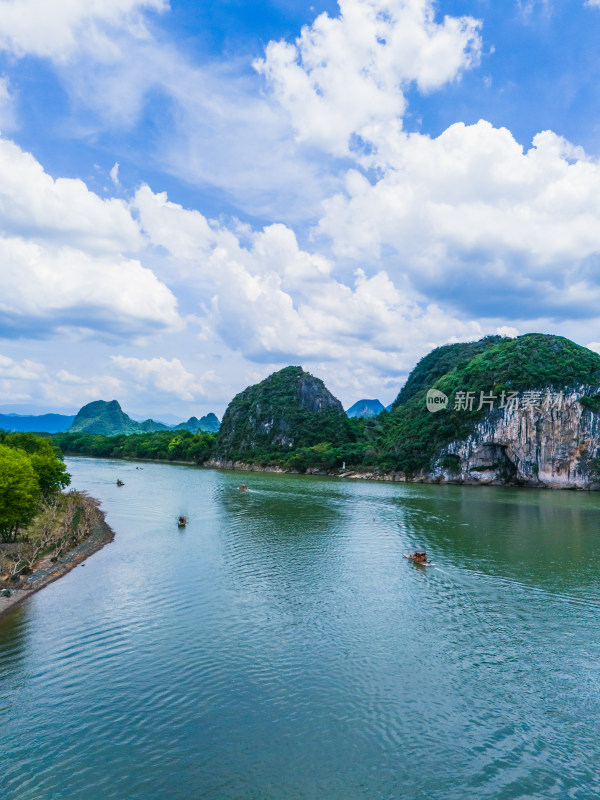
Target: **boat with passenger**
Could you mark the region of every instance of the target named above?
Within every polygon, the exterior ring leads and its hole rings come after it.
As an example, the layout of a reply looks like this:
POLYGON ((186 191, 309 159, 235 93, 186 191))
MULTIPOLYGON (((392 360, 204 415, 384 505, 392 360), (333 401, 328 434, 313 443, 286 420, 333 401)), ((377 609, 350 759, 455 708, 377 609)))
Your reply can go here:
POLYGON ((417 550, 412 553, 407 553, 403 556, 414 563, 424 566, 429 566, 433 564, 428 560, 426 551, 421 551, 417 550))

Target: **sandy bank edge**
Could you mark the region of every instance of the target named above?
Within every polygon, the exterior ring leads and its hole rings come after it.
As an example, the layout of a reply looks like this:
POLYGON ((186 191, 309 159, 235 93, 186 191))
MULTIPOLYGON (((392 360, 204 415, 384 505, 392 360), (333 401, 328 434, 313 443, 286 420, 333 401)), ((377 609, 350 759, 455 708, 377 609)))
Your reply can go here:
MULTIPOLYGON (((95 509, 97 518, 91 535, 57 562, 43 562, 40 568, 31 577, 31 584, 23 588, 11 589, 11 597, 0 596, 0 617, 24 601, 33 594, 63 576, 114 539, 114 532, 105 521, 105 514, 99 509, 95 509)), ((27 585, 27 579, 23 582, 27 585)))

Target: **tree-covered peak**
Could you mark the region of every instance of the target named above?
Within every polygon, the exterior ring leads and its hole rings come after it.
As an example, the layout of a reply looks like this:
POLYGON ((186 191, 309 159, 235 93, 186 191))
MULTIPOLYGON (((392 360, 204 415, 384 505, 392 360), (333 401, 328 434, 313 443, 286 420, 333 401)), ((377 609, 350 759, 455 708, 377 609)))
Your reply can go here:
POLYGON ((290 448, 309 447, 325 442, 347 443, 352 437, 350 426, 340 401, 329 392, 323 382, 298 366, 288 366, 272 374, 257 384, 248 387, 231 401, 223 417, 217 441, 217 453, 219 458, 230 460, 249 460, 268 461, 290 452, 290 448))
MULTIPOLYGON (((387 464, 410 473, 426 470, 436 452, 453 441, 466 438, 490 409, 488 405, 478 407, 481 394, 499 397, 504 393, 532 390, 560 391, 579 385, 600 386, 600 355, 563 337, 544 334, 531 333, 514 338, 491 338, 472 344, 485 346, 466 359, 457 360, 456 355, 468 352, 451 344, 453 351, 443 352, 444 359, 439 357, 440 348, 432 353, 434 369, 420 371, 418 381, 414 380, 412 394, 402 403, 396 403, 387 420, 384 435, 383 458, 387 464), (427 410, 426 396, 428 389, 437 389, 450 399, 448 407, 439 414, 432 414, 427 410), (453 407, 456 392, 471 393, 475 401, 468 411, 453 407), (442 363, 449 367, 445 374, 439 375, 442 363)), ((424 363, 424 359, 416 366, 415 371, 424 363)))
POLYGON ((436 348, 420 360, 411 372, 405 384, 392 405, 392 410, 405 403, 421 390, 430 388, 441 377, 451 372, 460 364, 466 362, 502 341, 502 336, 487 336, 477 341, 452 343, 436 348))
POLYGON ((469 360, 458 365, 454 375, 449 374, 438 384, 451 388, 460 381, 469 388, 504 388, 519 391, 536 388, 564 389, 577 384, 596 384, 600 382, 600 355, 564 337, 546 334, 530 333, 511 339, 503 338, 469 360), (476 382, 478 387, 470 386, 476 382))

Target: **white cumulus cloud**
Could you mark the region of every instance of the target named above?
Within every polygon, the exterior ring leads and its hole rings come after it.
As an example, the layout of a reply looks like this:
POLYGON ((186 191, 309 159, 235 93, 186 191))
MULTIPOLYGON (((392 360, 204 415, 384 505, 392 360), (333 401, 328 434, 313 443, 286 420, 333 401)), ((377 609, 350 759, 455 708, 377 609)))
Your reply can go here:
MULTIPOLYGON (((184 263, 178 268, 187 274, 187 286, 193 290, 201 289, 208 312, 199 309, 207 340, 216 334, 227 347, 258 363, 277 363, 294 361, 329 366, 338 359, 350 369, 378 374, 403 372, 414 363, 415 351, 421 353, 457 334, 469 339, 482 335, 482 327, 474 320, 461 320, 415 297, 414 293, 399 288, 384 271, 369 276, 359 269, 349 282, 335 275, 335 262, 323 255, 300 247, 293 229, 280 223, 267 226, 257 233, 245 228, 238 237, 234 230, 210 224, 197 212, 185 209, 144 187, 135 198, 144 234, 155 244, 165 249, 169 258, 184 263)), ((142 374, 147 375, 155 367, 144 362, 142 374)))
POLYGON ((60 328, 72 328, 116 335, 138 335, 181 327, 175 296, 139 258, 127 257, 126 252, 142 255, 145 241, 127 203, 114 198, 103 199, 88 189, 83 181, 75 179, 53 178, 31 154, 25 152, 11 141, 0 140, 0 334, 11 338, 29 333, 34 336, 45 335, 60 328))
POLYGON ((398 119, 404 114, 406 103, 404 91, 413 82, 422 91, 430 91, 458 77, 463 70, 478 62, 481 46, 478 21, 470 17, 445 17, 440 23, 435 20, 435 7, 432 0, 339 0, 340 16, 319 15, 312 25, 305 26, 294 44, 284 41, 268 43, 264 59, 255 61, 255 68, 265 76, 277 100, 289 114, 299 139, 319 146, 338 155, 346 154, 351 134, 372 139, 372 126, 398 119))
POLYGON ((136 209, 142 226, 151 243, 156 246, 162 247, 175 257, 184 260, 196 260, 207 251, 214 242, 216 237, 207 220, 199 211, 184 209, 181 205, 170 202, 165 192, 155 194, 146 184, 138 189, 131 205, 136 209))
MULTIPOLYGON (((336 255, 359 260, 378 259, 383 251, 394 252, 389 268, 409 276, 415 285, 442 292, 445 286, 451 291, 468 276, 471 283, 480 287, 503 284, 507 290, 530 291, 535 284, 542 314, 545 305, 555 310, 579 307, 590 290, 589 302, 597 302, 598 280, 591 261, 600 255, 600 163, 549 130, 535 136, 531 149, 524 151, 508 130, 483 121, 472 126, 456 123, 435 139, 419 134, 398 134, 377 157, 384 160, 379 179, 372 183, 356 169, 347 174, 345 191, 324 202, 324 213, 317 231, 329 239, 336 255)), ((463 299, 468 302, 469 292, 463 292, 463 299)))
POLYGON ((180 326, 176 299, 170 290, 136 260, 104 256, 95 256, 67 247, 49 249, 20 238, 0 238, 0 313, 0 333, 5 336, 44 335, 60 328, 73 328, 115 335, 140 335, 180 326))
POLYGON ((142 13, 149 10, 160 12, 168 8, 168 0, 58 0, 0 0, 0 47, 18 57, 33 55, 63 61, 82 48, 93 51, 98 55, 110 53, 111 41, 106 32, 107 28, 124 28, 129 34, 139 37, 148 36, 142 13))
POLYGON ((45 375, 45 366, 39 362, 28 359, 18 362, 11 358, 0 354, 0 378, 4 379, 19 380, 38 380, 41 376, 45 375))
POLYGON ((46 407, 66 407, 72 410, 100 397, 114 397, 122 388, 122 382, 110 375, 89 376, 76 375, 64 369, 52 370, 45 364, 29 359, 17 360, 0 354, 0 402, 13 404, 28 400, 33 400, 42 404, 46 407))
POLYGON ((214 381, 217 377, 211 372, 203 375, 200 379, 186 369, 178 358, 168 360, 163 357, 144 359, 117 355, 111 357, 114 364, 120 369, 126 372, 143 386, 150 386, 168 394, 172 394, 183 400, 191 402, 195 400, 206 392, 205 381, 214 381))
POLYGON ((125 203, 117 198, 103 199, 89 190, 83 180, 62 178, 54 179, 31 154, 24 151, 12 141, 0 138, 0 223, 2 232, 24 235, 33 240, 67 244, 96 251, 113 252, 135 250, 141 245, 141 239, 138 227, 125 203))

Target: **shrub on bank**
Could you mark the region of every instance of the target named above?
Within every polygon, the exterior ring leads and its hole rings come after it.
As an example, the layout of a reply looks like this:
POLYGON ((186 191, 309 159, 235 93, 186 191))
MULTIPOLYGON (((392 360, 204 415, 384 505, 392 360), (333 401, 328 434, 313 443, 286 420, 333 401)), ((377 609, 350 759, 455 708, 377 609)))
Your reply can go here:
POLYGON ((49 440, 29 433, 10 433, 0 430, 0 538, 5 542, 15 542, 21 529, 29 524, 40 510, 44 501, 49 501, 71 482, 61 456, 49 440))
POLYGON ((43 503, 35 518, 21 533, 18 541, 0 546, 0 585, 13 586, 19 583, 22 577, 34 572, 42 561, 55 562, 90 536, 96 523, 98 502, 84 493, 72 491, 66 494, 59 494, 43 503))

